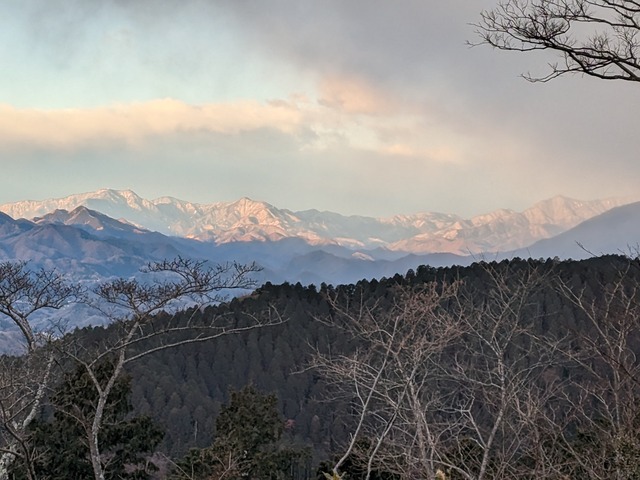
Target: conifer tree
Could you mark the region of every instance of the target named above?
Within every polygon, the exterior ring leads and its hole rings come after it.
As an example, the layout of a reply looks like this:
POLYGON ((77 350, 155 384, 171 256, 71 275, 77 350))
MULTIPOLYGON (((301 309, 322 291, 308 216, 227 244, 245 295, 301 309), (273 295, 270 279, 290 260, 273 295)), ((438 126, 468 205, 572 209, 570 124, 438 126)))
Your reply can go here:
POLYGON ((211 447, 203 449, 194 449, 181 461, 175 466, 173 479, 195 480, 222 479, 236 480, 240 479, 281 480, 295 478, 293 472, 297 463, 308 456, 307 452, 303 449, 289 447, 281 442, 284 431, 284 421, 278 412, 276 395, 261 394, 251 385, 239 391, 231 392, 230 403, 222 408, 216 422, 216 439, 211 447))
MULTIPOLYGON (((32 423, 28 440, 32 457, 30 464, 15 462, 13 476, 17 480, 30 477, 26 469, 31 468, 31 476, 53 480, 84 480, 93 476, 93 472, 89 449, 86 440, 86 429, 91 427, 97 394, 85 370, 77 367, 58 387, 52 398, 52 404, 55 410, 50 419, 38 419, 32 423)), ((129 398, 131 389, 130 378, 122 375, 117 381, 110 395, 105 412, 104 424, 100 438, 105 460, 105 478, 122 480, 126 479, 139 480, 147 479, 152 471, 156 470, 155 465, 146 459, 152 453, 163 437, 162 429, 147 416, 129 417, 132 407, 129 398)), ((114 365, 105 362, 97 371, 98 377, 102 382, 109 377, 114 365)))

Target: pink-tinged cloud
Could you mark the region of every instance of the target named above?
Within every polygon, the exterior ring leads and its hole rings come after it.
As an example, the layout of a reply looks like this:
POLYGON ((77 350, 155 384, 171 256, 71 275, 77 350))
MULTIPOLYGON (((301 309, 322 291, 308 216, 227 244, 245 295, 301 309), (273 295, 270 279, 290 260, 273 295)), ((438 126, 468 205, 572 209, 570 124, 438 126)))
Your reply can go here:
POLYGON ((122 145, 131 148, 153 145, 158 138, 174 139, 191 134, 212 133, 231 137, 243 133, 267 129, 295 139, 299 148, 320 151, 332 149, 338 144, 343 148, 374 152, 393 157, 411 157, 434 161, 452 161, 461 155, 449 146, 451 135, 433 120, 425 123, 419 113, 403 107, 402 102, 395 102, 361 81, 334 77, 322 81, 316 101, 302 95, 293 95, 287 100, 275 100, 267 102, 241 101, 195 105, 172 99, 165 99, 95 108, 50 110, 17 108, 10 105, 0 105, 0 149, 45 149, 63 151, 88 148, 100 149, 112 145, 122 145))
POLYGON ((174 99, 160 99, 146 102, 89 109, 41 110, 37 109, 19 109, 9 105, 0 105, 0 147, 29 147, 34 146, 63 149, 117 142, 135 145, 152 137, 193 132, 211 132, 232 135, 242 132, 267 128, 290 134, 294 133, 300 126, 302 119, 301 114, 294 105, 284 102, 261 103, 254 101, 198 105, 190 105, 174 99))
POLYGON ((341 77, 336 75, 323 78, 320 82, 319 87, 320 96, 319 103, 327 107, 341 111, 347 114, 378 115, 384 114, 397 113, 398 107, 387 95, 362 79, 351 77, 341 77))

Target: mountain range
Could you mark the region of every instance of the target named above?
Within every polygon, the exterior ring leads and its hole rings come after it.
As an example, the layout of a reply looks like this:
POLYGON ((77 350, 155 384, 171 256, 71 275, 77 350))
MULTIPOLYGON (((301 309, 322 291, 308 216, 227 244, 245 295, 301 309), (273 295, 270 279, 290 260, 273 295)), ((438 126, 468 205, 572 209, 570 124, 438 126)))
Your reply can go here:
MULTIPOLYGON (((337 213, 314 210, 295 211, 277 208, 267 203, 246 198, 227 203, 198 204, 165 196, 154 200, 143 199, 130 190, 103 189, 94 192, 41 201, 25 201, 0 205, 0 211, 14 218, 38 219, 58 210, 72 211, 80 206, 100 212, 112 218, 167 235, 194 239, 219 245, 238 242, 271 241, 294 238, 300 239, 309 245, 323 247, 331 245, 345 247, 353 251, 380 249, 390 252, 421 254, 450 253, 457 255, 474 255, 510 251, 529 246, 537 241, 558 235, 585 221, 618 206, 630 203, 632 199, 624 198, 585 201, 559 196, 540 202, 521 212, 503 209, 468 218, 453 214, 429 212, 381 218, 361 216, 345 216, 337 213)), ((65 219, 65 223, 83 223, 65 219)))
POLYGON ((257 282, 350 283, 360 279, 394 275, 423 264, 435 266, 470 263, 481 258, 539 257, 584 258, 591 254, 618 253, 637 245, 640 237, 640 203, 626 203, 628 199, 582 201, 559 196, 538 203, 522 212, 500 210, 466 219, 453 214, 423 213, 382 218, 351 216, 313 210, 295 212, 245 198, 229 203, 197 204, 166 197, 154 200, 142 199, 133 191, 104 190, 40 202, 28 201, 0 205, 0 237, 0 259, 24 259, 39 267, 55 268, 81 281, 94 281, 102 278, 133 275, 143 265, 151 261, 181 256, 219 262, 257 262, 263 269, 257 282))
POLYGON ((614 208, 597 216, 584 221, 575 227, 552 238, 540 240, 527 248, 510 252, 511 256, 542 258, 554 257, 580 259, 608 254, 620 254, 634 256, 640 255, 640 201, 614 208))
POLYGON ((30 220, 22 219, 15 220, 0 212, 0 260, 27 260, 35 267, 52 268, 65 273, 77 281, 90 282, 116 276, 132 276, 146 263, 180 256, 206 260, 217 263, 236 261, 242 263, 256 262, 263 268, 256 281, 318 283, 350 283, 362 278, 393 275, 423 263, 446 265, 465 258, 450 254, 417 255, 386 251, 379 249, 367 253, 357 252, 336 244, 327 244, 320 249, 300 238, 290 237, 275 241, 250 241, 219 244, 188 238, 169 236, 142 228, 127 222, 116 220, 99 212, 80 206, 71 211, 59 210, 30 220))
POLYGON ((348 283, 364 278, 391 276, 422 264, 437 266, 471 263, 480 258, 540 257, 583 258, 592 254, 619 253, 638 245, 640 237, 640 203, 625 203, 625 199, 582 201, 559 196, 541 202, 522 212, 500 210, 466 219, 452 214, 422 213, 384 218, 349 216, 314 210, 295 212, 245 198, 230 203, 196 204, 166 197, 152 201, 143 199, 131 191, 101 190, 95 192, 39 202, 19 202, 0 206, 0 242, 0 260, 25 259, 37 267, 55 268, 80 281, 93 281, 109 277, 134 275, 147 262, 182 256, 218 262, 256 262, 263 268, 257 282, 348 283))

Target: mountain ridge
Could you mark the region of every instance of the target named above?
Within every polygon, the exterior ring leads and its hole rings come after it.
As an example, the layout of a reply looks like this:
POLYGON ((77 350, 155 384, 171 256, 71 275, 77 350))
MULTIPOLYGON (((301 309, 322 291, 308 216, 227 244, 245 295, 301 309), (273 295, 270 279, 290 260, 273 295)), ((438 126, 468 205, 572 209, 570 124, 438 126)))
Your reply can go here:
POLYGON ((243 197, 233 202, 220 202, 200 204, 165 196, 152 200, 144 199, 131 190, 100 189, 96 191, 49 200, 16 202, 0 205, 0 210, 14 218, 37 219, 58 210, 72 211, 81 206, 100 212, 112 218, 167 235, 189 238, 218 244, 260 241, 276 241, 292 237, 304 239, 308 244, 316 246, 338 245, 354 250, 369 250, 378 248, 415 254, 450 253, 461 255, 511 251, 557 235, 612 208, 632 202, 627 198, 612 198, 586 201, 560 196, 538 202, 522 212, 506 209, 500 209, 466 219, 456 214, 428 212, 387 217, 346 216, 339 213, 315 210, 294 211, 278 208, 266 202, 243 197))
POLYGON ((389 275, 415 267, 421 262, 443 264, 456 261, 467 263, 466 259, 454 255, 442 256, 414 256, 403 253, 389 255, 386 251, 357 252, 335 244, 325 246, 321 249, 307 243, 302 239, 293 237, 270 241, 237 242, 218 245, 214 243, 179 237, 172 237, 125 223, 84 207, 78 207, 71 212, 60 209, 31 221, 24 219, 15 220, 0 212, 0 261, 28 260, 34 268, 53 268, 80 282, 94 279, 135 275, 141 267, 148 263, 178 256, 220 263, 235 261, 242 263, 256 262, 264 270, 257 276, 256 281, 320 283, 345 283, 354 282, 366 277, 389 275), (311 253, 320 251, 335 267, 332 271, 328 263, 314 262, 314 266, 307 265, 305 260, 311 253))

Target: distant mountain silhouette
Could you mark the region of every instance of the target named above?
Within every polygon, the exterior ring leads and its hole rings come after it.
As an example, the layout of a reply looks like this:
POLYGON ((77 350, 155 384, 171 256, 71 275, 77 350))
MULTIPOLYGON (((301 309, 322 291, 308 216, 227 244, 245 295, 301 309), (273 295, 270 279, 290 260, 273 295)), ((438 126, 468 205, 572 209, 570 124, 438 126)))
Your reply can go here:
POLYGON ((612 253, 619 254, 638 253, 637 249, 640 242, 640 201, 630 204, 614 208, 602 214, 585 221, 575 227, 552 238, 539 241, 527 248, 512 253, 522 257, 544 258, 557 256, 563 259, 580 259, 612 253))

